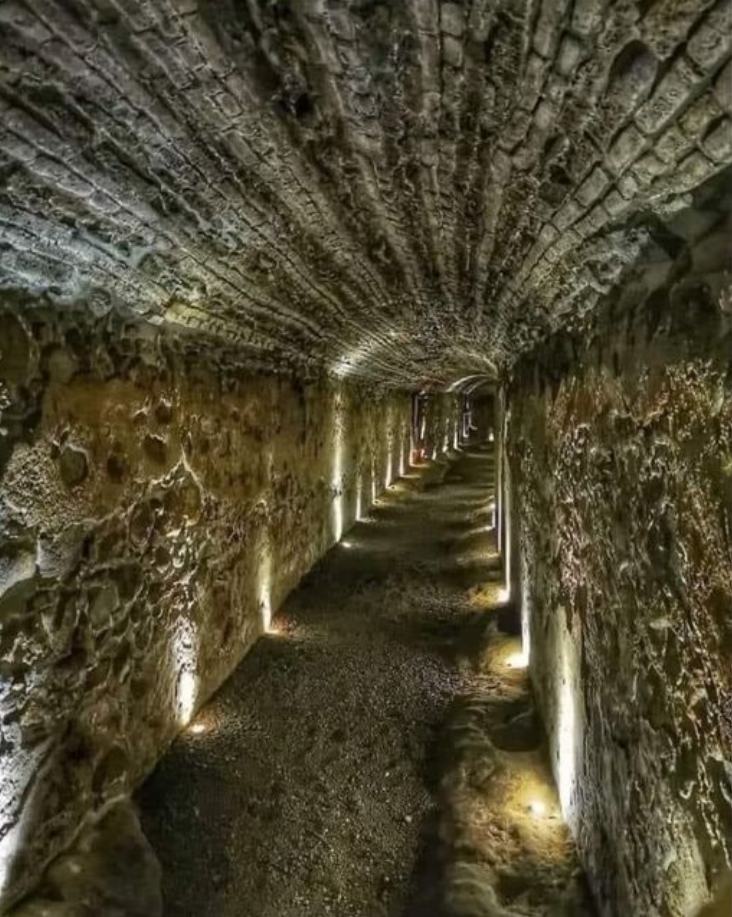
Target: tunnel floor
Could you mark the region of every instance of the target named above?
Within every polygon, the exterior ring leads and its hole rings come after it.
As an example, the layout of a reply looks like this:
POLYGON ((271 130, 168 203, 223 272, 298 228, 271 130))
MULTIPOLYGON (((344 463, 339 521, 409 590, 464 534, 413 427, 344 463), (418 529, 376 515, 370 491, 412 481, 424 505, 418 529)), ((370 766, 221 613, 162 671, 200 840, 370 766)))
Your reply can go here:
POLYGON ((391 489, 302 582, 275 618, 276 632, 263 638, 172 747, 137 796, 145 831, 162 863, 165 917, 436 917, 443 915, 589 915, 583 881, 556 804, 516 638, 503 635, 497 627, 500 574, 492 529, 493 469, 489 449, 474 447, 406 478, 391 489))

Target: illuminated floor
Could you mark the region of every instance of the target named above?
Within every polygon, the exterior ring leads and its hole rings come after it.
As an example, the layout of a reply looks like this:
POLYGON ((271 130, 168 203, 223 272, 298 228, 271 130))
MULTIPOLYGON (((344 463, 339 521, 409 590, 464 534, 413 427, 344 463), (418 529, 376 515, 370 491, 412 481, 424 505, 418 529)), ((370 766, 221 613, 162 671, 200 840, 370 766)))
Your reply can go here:
POLYGON ((414 479, 393 489, 375 508, 370 519, 351 530, 296 591, 275 620, 278 632, 261 641, 165 758, 140 794, 144 827, 163 864, 166 917, 439 917, 446 914, 483 915, 458 899, 468 886, 489 903, 495 887, 508 910, 485 910, 486 915, 524 914, 529 903, 532 915, 586 914, 582 909, 569 910, 579 901, 572 851, 558 817, 535 732, 527 743, 520 718, 507 726, 504 721, 526 711, 526 673, 506 663, 516 648, 494 632, 492 609, 501 586, 490 524, 493 476, 489 453, 475 450, 462 455, 447 468, 444 483, 428 487, 414 479), (466 719, 474 716, 504 747, 524 743, 519 751, 495 750, 488 755, 462 738, 478 733, 466 719), (475 758, 471 766, 487 767, 485 784, 464 781, 466 754, 475 758))

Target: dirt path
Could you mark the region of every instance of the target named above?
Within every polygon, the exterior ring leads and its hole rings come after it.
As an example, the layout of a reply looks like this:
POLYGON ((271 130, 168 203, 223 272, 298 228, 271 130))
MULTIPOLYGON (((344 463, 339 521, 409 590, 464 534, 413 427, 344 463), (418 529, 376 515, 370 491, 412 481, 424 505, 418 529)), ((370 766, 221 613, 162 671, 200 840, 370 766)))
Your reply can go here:
MULTIPOLYGON (((163 864, 165 917, 398 917, 436 917, 452 901, 450 913, 483 914, 464 907, 448 887, 466 885, 457 871, 466 844, 454 848, 448 837, 461 835, 460 820, 480 822, 481 789, 452 778, 465 762, 445 750, 458 747, 462 720, 476 689, 500 699, 496 708, 480 707, 481 727, 506 729, 499 682, 487 670, 517 648, 495 633, 488 609, 497 598, 499 571, 490 524, 493 480, 490 453, 473 449, 443 467, 445 481, 429 486, 429 478, 397 485, 373 509, 370 519, 353 528, 296 590, 276 619, 278 633, 262 639, 166 756, 139 795, 145 830, 163 864)), ((532 882, 509 863, 510 882, 490 862, 482 872, 483 900, 490 902, 494 887, 505 900, 527 901, 532 882)), ((510 717, 526 713, 525 675, 508 672, 510 717)), ((537 731, 514 758, 542 771, 537 731)), ((561 834, 560 886, 575 870, 569 846, 561 834)), ((486 860, 479 841, 469 860, 486 860)), ((542 864, 537 859, 527 860, 532 876, 542 864)), ((519 859, 527 843, 513 842, 519 859)), ((541 909, 540 914, 576 913, 541 909)))

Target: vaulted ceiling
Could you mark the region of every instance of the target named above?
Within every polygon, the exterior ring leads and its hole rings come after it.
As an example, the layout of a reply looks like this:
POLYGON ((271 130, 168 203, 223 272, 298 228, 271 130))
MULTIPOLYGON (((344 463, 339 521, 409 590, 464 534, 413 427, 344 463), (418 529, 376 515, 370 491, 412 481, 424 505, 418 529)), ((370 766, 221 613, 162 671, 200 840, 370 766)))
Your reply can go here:
POLYGON ((731 3, 703 0, 212 0, 7 0, 0 2, 0 290, 61 308, 84 303, 97 316, 113 308, 221 337, 263 365, 298 370, 324 366, 341 375, 363 375, 403 384, 495 372, 557 327, 590 309, 649 241, 650 225, 688 203, 687 195, 732 161, 730 41, 731 3))

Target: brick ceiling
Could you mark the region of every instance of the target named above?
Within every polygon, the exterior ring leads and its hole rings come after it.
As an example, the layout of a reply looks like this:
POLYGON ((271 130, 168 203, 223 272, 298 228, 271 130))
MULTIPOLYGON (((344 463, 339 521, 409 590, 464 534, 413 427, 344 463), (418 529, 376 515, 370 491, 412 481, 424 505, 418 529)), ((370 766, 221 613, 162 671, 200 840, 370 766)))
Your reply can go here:
POLYGON ((318 369, 406 384, 498 371, 552 331, 590 309, 649 242, 652 224, 687 205, 690 193, 732 161, 730 122, 730 3, 699 0, 468 0, 462 3, 405 0, 7 0, 0 2, 0 290, 60 309, 82 304, 99 316, 112 308, 222 338, 261 366, 302 372, 318 369))

